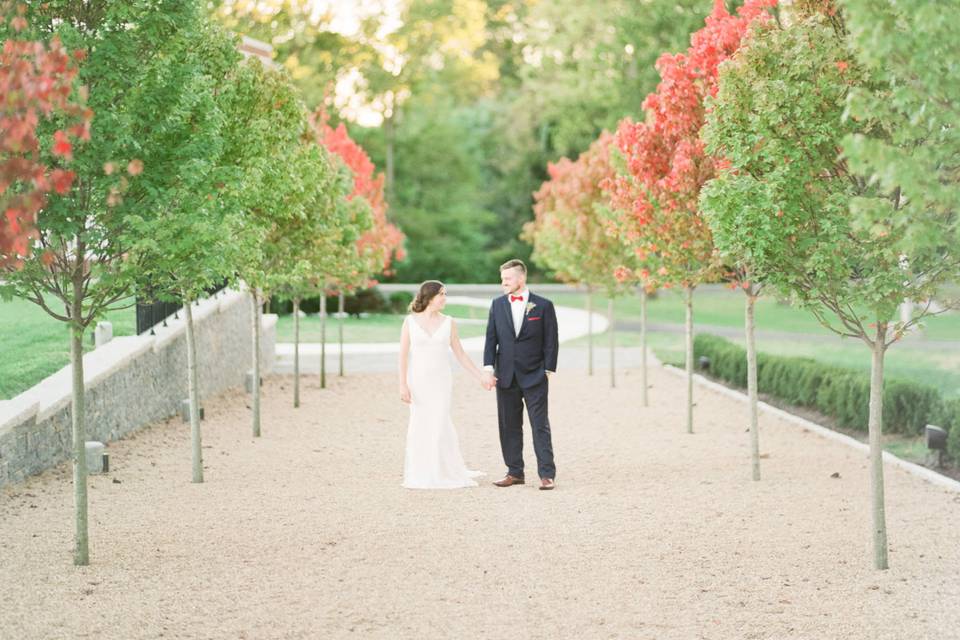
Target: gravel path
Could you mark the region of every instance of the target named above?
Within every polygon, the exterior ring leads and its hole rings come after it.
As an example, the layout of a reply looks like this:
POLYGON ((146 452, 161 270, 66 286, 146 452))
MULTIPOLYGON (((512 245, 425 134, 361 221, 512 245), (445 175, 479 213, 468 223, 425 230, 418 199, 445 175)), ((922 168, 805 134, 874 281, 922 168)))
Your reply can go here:
MULTIPOLYGON (((265 385, 263 438, 252 439, 244 395, 236 391, 207 401, 205 429, 206 485, 191 485, 188 428, 178 421, 165 422, 110 446, 112 474, 91 478, 91 567, 71 565, 71 492, 67 465, 0 491, 0 639, 113 638, 476 638, 783 639, 943 639, 960 637, 960 496, 887 465, 887 496, 891 570, 880 573, 870 569, 867 463, 862 454, 770 417, 762 419, 763 482, 749 480, 748 442, 742 405, 705 390, 699 391, 695 436, 683 433, 682 380, 659 370, 652 374, 652 408, 639 408, 636 372, 625 372, 612 391, 603 372, 591 378, 567 368, 553 380, 551 411, 558 471, 556 492, 539 492, 533 486, 426 492, 400 488, 407 409, 395 399, 393 375, 370 373, 333 380, 327 391, 308 377, 301 409, 292 410, 290 378, 273 377, 265 385)), ((468 464, 486 470, 490 481, 501 473, 494 398, 459 374, 454 415, 468 464)), ((527 464, 532 476, 536 470, 528 435, 527 464)))

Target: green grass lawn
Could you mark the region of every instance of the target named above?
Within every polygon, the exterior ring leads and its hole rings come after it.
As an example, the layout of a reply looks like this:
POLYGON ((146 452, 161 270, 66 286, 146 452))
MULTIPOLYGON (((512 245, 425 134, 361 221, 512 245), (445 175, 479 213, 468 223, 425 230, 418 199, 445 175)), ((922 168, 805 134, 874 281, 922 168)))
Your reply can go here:
MULTIPOLYGON (((810 357, 824 362, 870 372, 870 352, 861 341, 849 338, 842 339, 820 325, 810 313, 779 302, 769 297, 758 300, 756 310, 756 325, 759 332, 795 333, 796 337, 782 335, 758 337, 758 350, 770 354, 810 357)), ((936 387, 949 397, 960 397, 960 313, 952 312, 928 319, 920 333, 890 347, 885 358, 885 376, 914 380, 936 387), (924 345, 929 339, 938 341, 938 345, 924 345)), ((696 291, 694 295, 695 333, 710 333, 703 325, 733 328, 737 333, 728 338, 742 345, 746 342, 742 334, 745 295, 738 291, 711 288, 696 291)), ((670 324, 681 328, 685 319, 682 293, 674 291, 664 291, 648 302, 648 321, 652 324, 670 324)), ((683 333, 652 331, 648 333, 649 345, 662 361, 680 363, 684 360, 683 333)), ((640 318, 640 298, 633 296, 615 300, 615 318, 618 323, 638 323, 640 318)), ((556 304, 586 308, 586 294, 564 293, 551 296, 556 304)), ((620 331, 616 337, 618 346, 639 346, 639 332, 620 331)), ((599 295, 594 298, 594 310, 606 312, 607 298, 599 295)), ((607 336, 594 336, 595 345, 604 349, 608 343, 607 336)), ((571 346, 585 346, 588 340, 584 337, 567 344, 571 346)))
MULTIPOLYGON (((65 323, 57 321, 36 305, 19 299, 8 302, 0 301, 0 399, 10 399, 68 364, 70 357, 69 335, 65 323)), ((105 319, 113 323, 114 336, 134 335, 136 330, 135 310, 131 308, 109 313, 105 319)), ((92 328, 84 342, 85 350, 92 349, 92 328)))
MULTIPOLYGON (((741 291, 711 287, 695 290, 693 302, 695 323, 739 328, 743 326, 745 297, 741 291)), ((755 308, 756 325, 759 330, 778 331, 830 336, 835 335, 821 325, 811 313, 777 301, 772 296, 759 298, 755 308)), ((648 322, 655 323, 684 324, 685 320, 685 311, 682 293, 673 289, 660 292, 648 302, 648 322)), ((952 312, 927 319, 922 329, 924 336, 932 340, 960 340, 960 313, 952 312)), ((615 300, 615 316, 620 321, 640 321, 640 301, 638 296, 625 296, 615 300)), ((549 296, 556 304, 581 308, 586 308, 587 295, 583 293, 560 293, 549 296)), ((608 300, 604 295, 594 295, 594 310, 605 314, 608 300)))
MULTIPOLYGON (((22 301, 0 302, 0 335, 3 356, 0 360, 0 399, 8 399, 69 363, 69 350, 66 329, 34 305, 22 301)), ((839 365, 869 371, 870 354, 863 344, 853 339, 841 340, 819 325, 810 313, 779 303, 768 296, 757 303, 757 326, 759 331, 790 332, 798 336, 763 336, 757 343, 761 351, 773 354, 804 356, 839 365)), ((950 313, 929 320, 923 330, 925 340, 956 341, 956 349, 948 343, 937 348, 922 345, 923 339, 911 338, 890 348, 887 355, 887 376, 917 380, 936 387, 949 397, 960 396, 960 313, 950 313)), ((735 328, 738 332, 731 339, 741 344, 744 296, 740 291, 704 287, 697 291, 694 299, 696 324, 735 328)), ((403 315, 376 314, 360 319, 352 317, 345 320, 344 336, 345 342, 392 342, 398 338, 403 315)), ((648 304, 648 319, 653 324, 683 325, 684 317, 683 299, 678 291, 666 291, 659 294, 648 304)), ((648 336, 650 346, 663 361, 683 362, 683 333, 652 330, 648 336)), ((639 298, 632 296, 616 300, 617 322, 639 322, 639 298)), ((110 313, 107 319, 114 323, 114 335, 132 335, 136 329, 133 309, 110 313)), ((488 308, 450 304, 444 312, 459 318, 486 319, 488 308)), ((314 315, 301 319, 301 339, 304 343, 320 341, 319 318, 314 315)), ((587 295, 580 293, 563 293, 550 296, 556 304, 585 308, 587 295)), ((293 341, 292 315, 279 318, 277 341, 293 341)), ((640 334, 630 331, 619 331, 616 337, 618 346, 638 346, 640 334)), ((459 324, 461 337, 483 336, 484 325, 459 324)), ((337 341, 337 319, 329 319, 327 327, 329 342, 337 341)), ((595 296, 594 309, 606 312, 606 297, 595 296)), ((594 336, 596 348, 607 348, 607 336, 594 336)), ((570 346, 586 346, 587 337, 566 344, 570 346)))
MULTIPOLYGON (((397 342, 405 315, 381 314, 371 314, 363 318, 349 317, 344 320, 344 342, 349 343, 397 342)), ((321 326, 320 319, 316 314, 301 318, 300 327, 300 342, 321 342, 321 326)), ((293 342, 294 336, 293 315, 284 315, 279 318, 277 328, 277 342, 293 342)), ((458 332, 461 338, 476 337, 484 334, 486 326, 458 323, 458 332)), ((340 320, 328 317, 326 333, 328 343, 337 342, 340 320)), ((444 312, 457 318, 469 316, 464 312, 461 316, 460 309, 469 311, 470 307, 456 307, 449 305, 444 312)), ((482 316, 485 320, 486 311, 482 316)))
MULTIPOLYGON (((936 387, 947 397, 960 397, 960 341, 955 348, 938 350, 912 346, 907 342, 891 346, 885 357, 885 375, 887 379, 894 378, 909 379, 936 387)), ((857 369, 869 374, 871 354, 864 344, 852 339, 842 339, 828 335, 820 341, 809 340, 797 341, 786 339, 758 339, 758 350, 768 354, 808 357, 835 365, 857 369)), ((648 332, 648 345, 663 362, 682 365, 685 356, 683 334, 663 331, 648 332)), ((616 345, 624 347, 639 346, 639 333, 622 331, 616 334, 616 345)), ((595 348, 607 348, 609 338, 605 335, 594 335, 595 348)), ((567 346, 586 346, 588 338, 584 337, 565 344, 567 346)), ((740 336, 729 339, 743 346, 746 340, 740 336)))

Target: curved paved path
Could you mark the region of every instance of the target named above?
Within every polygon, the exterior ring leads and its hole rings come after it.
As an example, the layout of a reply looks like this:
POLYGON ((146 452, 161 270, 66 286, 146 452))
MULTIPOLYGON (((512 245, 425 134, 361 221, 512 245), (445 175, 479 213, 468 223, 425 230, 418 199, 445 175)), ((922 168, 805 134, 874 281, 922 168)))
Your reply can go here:
MULTIPOLYGON (((351 371, 384 371, 396 367, 396 356, 399 352, 399 332, 395 342, 361 343, 344 343, 345 367, 351 371)), ((591 331, 596 334, 605 332, 609 323, 605 316, 594 312, 591 326, 588 312, 580 309, 557 305, 556 309, 558 320, 560 344, 587 335, 591 331)), ((301 371, 311 373, 319 373, 321 345, 317 343, 300 343, 301 371)), ((278 343, 276 347, 277 361, 276 369, 278 373, 293 373, 293 343, 278 343)), ((467 296, 448 296, 448 304, 488 309, 491 303, 490 299, 467 296)), ((462 344, 466 352, 474 355, 482 353, 485 337, 462 338, 462 344)), ((328 371, 335 370, 339 353, 339 345, 335 340, 326 344, 326 352, 328 371)), ((459 323, 487 324, 485 320, 458 319, 459 323)))

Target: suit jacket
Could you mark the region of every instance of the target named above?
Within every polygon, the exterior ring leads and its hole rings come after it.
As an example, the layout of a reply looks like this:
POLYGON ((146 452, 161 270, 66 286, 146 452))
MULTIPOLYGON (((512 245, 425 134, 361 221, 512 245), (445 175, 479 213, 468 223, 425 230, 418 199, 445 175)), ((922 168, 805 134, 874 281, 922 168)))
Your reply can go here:
POLYGON ((507 294, 497 298, 491 304, 487 327, 484 354, 484 366, 493 366, 500 387, 506 388, 510 386, 514 377, 522 388, 530 388, 542 382, 546 376, 546 371, 556 371, 558 355, 558 326, 553 302, 531 292, 527 303, 535 306, 525 311, 519 334, 515 331, 511 307, 507 294))

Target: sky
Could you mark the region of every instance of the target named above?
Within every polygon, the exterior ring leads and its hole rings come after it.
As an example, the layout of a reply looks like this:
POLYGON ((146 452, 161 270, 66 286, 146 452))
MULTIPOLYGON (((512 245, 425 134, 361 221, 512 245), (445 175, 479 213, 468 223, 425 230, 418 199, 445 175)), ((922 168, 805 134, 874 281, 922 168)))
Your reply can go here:
POLYGON ((359 27, 360 19, 379 14, 384 17, 384 23, 380 35, 387 33, 397 28, 400 23, 401 0, 313 0, 309 3, 313 6, 312 17, 316 19, 326 14, 331 30, 349 36, 355 36, 359 27))

